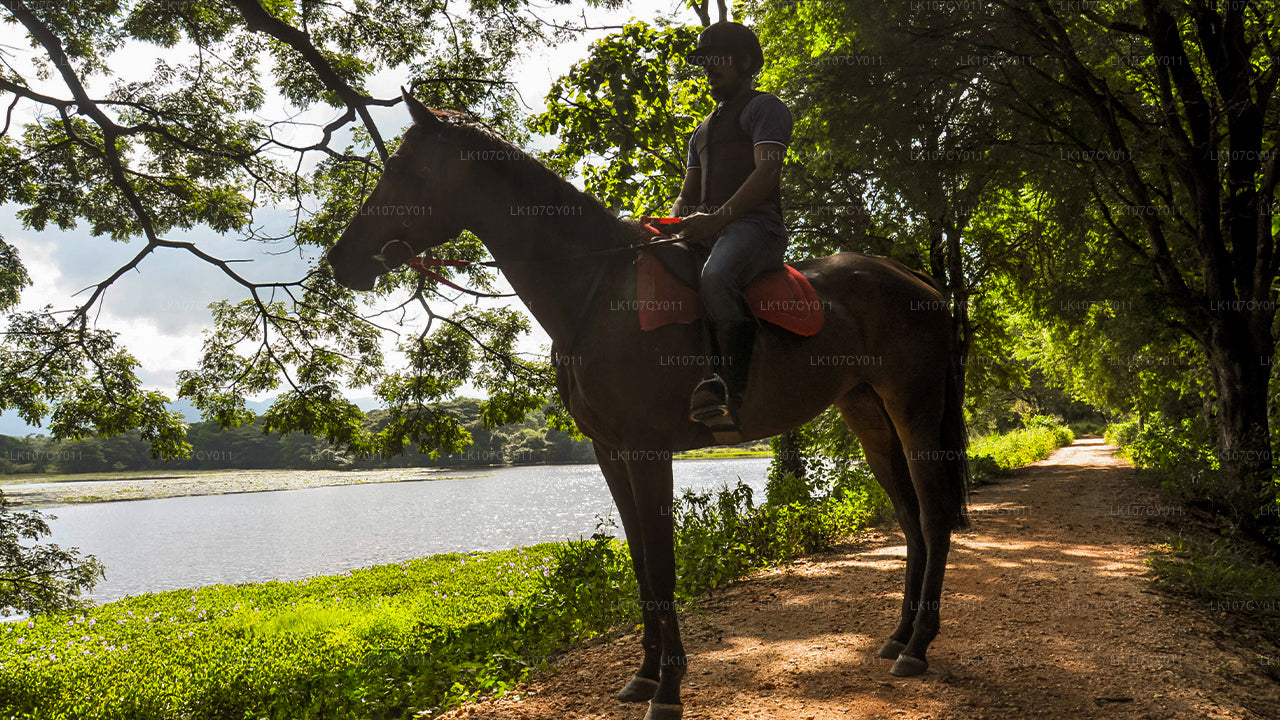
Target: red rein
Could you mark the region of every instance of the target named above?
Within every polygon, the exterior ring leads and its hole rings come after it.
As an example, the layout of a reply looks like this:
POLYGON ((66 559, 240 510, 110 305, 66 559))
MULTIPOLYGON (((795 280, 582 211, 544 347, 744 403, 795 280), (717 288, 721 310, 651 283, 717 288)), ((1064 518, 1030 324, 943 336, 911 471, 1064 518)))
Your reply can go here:
POLYGON ((407 261, 406 265, 421 274, 433 279, 450 287, 464 292, 468 292, 466 288, 461 287, 430 268, 443 266, 456 267, 465 267, 472 264, 472 261, 428 258, 417 256, 407 261))

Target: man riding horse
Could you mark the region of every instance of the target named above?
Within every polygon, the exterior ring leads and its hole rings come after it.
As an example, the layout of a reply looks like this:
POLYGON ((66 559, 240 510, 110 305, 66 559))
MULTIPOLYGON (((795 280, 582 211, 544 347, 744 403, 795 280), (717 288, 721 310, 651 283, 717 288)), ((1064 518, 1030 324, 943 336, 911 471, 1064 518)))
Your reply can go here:
POLYGON ((736 428, 756 332, 756 322, 742 289, 761 272, 781 267, 788 239, 781 217, 779 179, 794 124, 788 108, 777 96, 752 89, 753 78, 763 67, 763 53, 755 33, 737 22, 718 22, 704 29, 687 61, 703 66, 717 106, 690 136, 686 175, 670 214, 684 219, 674 226, 688 242, 711 246, 701 272, 700 296, 710 328, 711 354, 708 376, 695 388, 690 401, 690 419, 726 429, 736 428))

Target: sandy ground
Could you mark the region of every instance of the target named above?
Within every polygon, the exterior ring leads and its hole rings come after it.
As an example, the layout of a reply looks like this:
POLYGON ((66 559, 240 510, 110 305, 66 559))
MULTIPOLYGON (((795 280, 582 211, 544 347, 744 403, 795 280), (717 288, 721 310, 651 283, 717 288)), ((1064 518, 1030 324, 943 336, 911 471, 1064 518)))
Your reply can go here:
POLYGON ((100 478, 72 476, 73 480, 43 483, 35 479, 23 480, 24 484, 7 485, 3 487, 4 494, 13 504, 28 507, 43 507, 92 502, 151 499, 172 497, 303 489, 328 486, 391 482, 407 482, 483 476, 486 470, 448 470, 429 468, 396 468, 384 470, 337 471, 311 470, 245 470, 178 472, 155 476, 126 478, 100 478))
MULTIPOLYGON (((1143 562, 1152 546, 1189 519, 1178 506, 1166 506, 1102 440, 1084 440, 971 495, 972 529, 954 537, 943 604, 943 630, 930 649, 930 671, 918 678, 896 678, 874 653, 896 623, 906 550, 896 526, 867 534, 852 545, 738 582, 686 614, 682 626, 690 664, 683 691, 685 719, 783 718, 787 719, 860 718, 944 720, 1047 718, 1169 719, 1206 718, 1280 718, 1280 684, 1263 673, 1264 665, 1280 662, 1280 651, 1253 638, 1232 636, 1212 620, 1206 602, 1172 597, 1150 590, 1143 562)), ((465 706, 443 717, 497 720, 569 718, 641 720, 646 707, 613 700, 640 660, 639 634, 634 632, 562 655, 549 673, 506 697, 465 706)))

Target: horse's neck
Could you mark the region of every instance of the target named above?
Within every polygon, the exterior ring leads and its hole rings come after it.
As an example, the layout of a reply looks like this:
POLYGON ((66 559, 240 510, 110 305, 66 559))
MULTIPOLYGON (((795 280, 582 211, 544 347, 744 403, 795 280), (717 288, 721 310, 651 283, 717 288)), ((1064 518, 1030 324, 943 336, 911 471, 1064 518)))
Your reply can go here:
POLYGON ((606 284, 600 275, 618 267, 626 252, 601 253, 618 234, 617 220, 601 216, 600 210, 589 197, 566 194, 553 187, 516 188, 498 182, 499 187, 486 188, 487 201, 481 205, 472 229, 488 248, 513 288, 558 347, 565 349, 574 343, 588 303, 599 303, 599 289, 606 284))

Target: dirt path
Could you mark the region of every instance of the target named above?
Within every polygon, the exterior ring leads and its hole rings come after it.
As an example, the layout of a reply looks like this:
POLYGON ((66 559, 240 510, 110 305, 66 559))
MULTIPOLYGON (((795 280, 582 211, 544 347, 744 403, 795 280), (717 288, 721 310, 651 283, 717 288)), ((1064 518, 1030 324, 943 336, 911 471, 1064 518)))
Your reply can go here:
MULTIPOLYGON (((1260 671, 1264 663, 1280 661, 1280 652, 1230 637, 1208 619, 1204 602, 1167 597, 1150 591, 1143 563, 1151 544, 1168 535, 1182 518, 1180 507, 1161 505, 1157 493, 1137 481, 1135 472, 1099 440, 1084 440, 979 491, 971 497, 972 529, 954 538, 944 598, 942 632, 930 649, 931 670, 920 678, 897 679, 888 673, 890 662, 876 659, 875 651, 895 625, 906 556, 900 532, 870 534, 851 546, 737 583, 686 616, 684 637, 690 665, 683 696, 687 720, 758 718, 1010 719, 1031 718, 1280 718, 1280 685, 1260 671)), ((621 704, 612 698, 634 670, 641 656, 637 633, 569 653, 556 663, 556 673, 518 689, 517 696, 466 706, 445 718, 529 719, 595 718, 641 720, 646 706, 621 704)))

